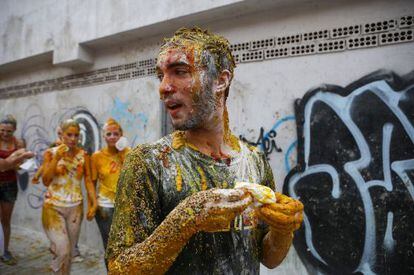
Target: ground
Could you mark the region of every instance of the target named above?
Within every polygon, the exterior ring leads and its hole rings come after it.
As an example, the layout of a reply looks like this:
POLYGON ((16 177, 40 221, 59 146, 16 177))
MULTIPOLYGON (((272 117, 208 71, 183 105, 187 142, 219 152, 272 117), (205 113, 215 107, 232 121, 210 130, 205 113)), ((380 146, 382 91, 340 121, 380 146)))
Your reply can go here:
MULTIPOLYGON (((13 227, 10 245, 10 250, 16 258, 18 262, 16 266, 8 266, 1 262, 0 263, 0 274, 5 275, 13 275, 17 274, 21 275, 48 274, 53 274, 49 268, 51 258, 51 254, 49 251, 49 242, 44 234, 19 227, 13 227)), ((80 250, 84 260, 83 262, 72 264, 71 273, 73 275, 79 275, 83 274, 94 275, 98 275, 106 274, 106 271, 102 254, 95 250, 90 249, 84 246, 80 245, 80 250)))

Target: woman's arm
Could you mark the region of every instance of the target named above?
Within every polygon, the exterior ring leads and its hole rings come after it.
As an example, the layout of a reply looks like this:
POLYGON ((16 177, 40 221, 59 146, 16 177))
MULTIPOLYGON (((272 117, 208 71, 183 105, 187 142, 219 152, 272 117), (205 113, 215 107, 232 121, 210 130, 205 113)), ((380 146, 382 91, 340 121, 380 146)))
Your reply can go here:
POLYGON ((52 153, 51 149, 46 150, 45 154, 44 155, 43 172, 42 176, 44 185, 49 186, 55 176, 58 161, 61 159, 64 153, 67 149, 66 145, 63 144, 57 147, 55 154, 52 153))
POLYGON ((6 171, 12 169, 18 165, 25 160, 34 156, 35 155, 31 152, 24 149, 20 149, 11 154, 8 158, 4 159, 0 159, 0 172, 6 171))
POLYGON ((85 156, 84 175, 85 187, 87 191, 88 197, 88 209, 87 218, 88 220, 92 220, 94 218, 97 208, 96 189, 91 177, 91 161, 89 155, 85 152, 85 156))

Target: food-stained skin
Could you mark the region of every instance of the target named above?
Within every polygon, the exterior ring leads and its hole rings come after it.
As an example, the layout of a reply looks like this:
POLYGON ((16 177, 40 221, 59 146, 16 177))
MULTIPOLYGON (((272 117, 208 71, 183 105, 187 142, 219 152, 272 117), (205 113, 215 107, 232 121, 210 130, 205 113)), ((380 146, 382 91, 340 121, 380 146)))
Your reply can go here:
POLYGON ((88 154, 78 146, 78 140, 80 132, 79 124, 72 120, 67 120, 62 123, 62 145, 48 149, 45 153, 43 168, 43 183, 47 186, 52 185, 46 195, 46 201, 52 201, 61 206, 72 206, 82 203, 82 197, 80 184, 83 177, 85 180, 85 185, 88 196, 88 217, 92 212, 96 211, 96 197, 90 176, 90 162, 88 154))
POLYGON ((109 148, 110 147, 114 147, 116 143, 120 138, 122 136, 122 132, 120 128, 117 124, 109 124, 105 126, 104 131, 104 138, 109 148))
MULTIPOLYGON (((81 181, 84 175, 84 170, 85 162, 88 158, 83 150, 78 150, 77 154, 73 156, 69 156, 66 151, 56 164, 55 171, 53 179, 48 188, 46 195, 46 200, 63 207, 68 205, 72 206, 81 203, 83 198, 81 188, 81 181)), ((53 158, 57 153, 59 147, 55 147, 47 150, 44 156, 45 166, 47 167, 48 163, 52 162, 53 158)))
POLYGON ((96 196, 92 184, 90 176, 90 162, 88 154, 82 149, 78 147, 78 141, 80 130, 79 126, 74 120, 68 120, 62 123, 62 144, 58 146, 46 150, 44 157, 43 169, 43 183, 49 188, 45 194, 45 201, 42 214, 42 221, 46 234, 51 242, 51 250, 54 255, 52 262, 52 269, 63 274, 69 274, 70 270, 71 254, 74 249, 78 239, 80 227, 83 215, 83 200, 81 188, 82 179, 84 179, 89 201, 88 206, 88 217, 96 211, 96 196))
POLYGON ((194 48, 180 49, 168 49, 164 52, 160 53, 157 68, 158 76, 161 82, 159 90, 161 99, 163 100, 172 122, 174 128, 181 130, 185 130, 197 127, 205 120, 205 117, 212 115, 214 107, 214 97, 209 90, 212 79, 207 79, 204 68, 194 65, 194 48))

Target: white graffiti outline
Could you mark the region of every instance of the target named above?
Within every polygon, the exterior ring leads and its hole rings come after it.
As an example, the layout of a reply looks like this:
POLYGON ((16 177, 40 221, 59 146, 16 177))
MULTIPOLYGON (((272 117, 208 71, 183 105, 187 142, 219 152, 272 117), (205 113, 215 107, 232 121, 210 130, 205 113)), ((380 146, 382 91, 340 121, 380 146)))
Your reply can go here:
MULTIPOLYGON (((367 142, 357 126, 352 120, 350 108, 355 97, 365 92, 370 91, 384 102, 391 110, 402 125, 413 143, 414 143, 414 129, 405 114, 398 106, 400 100, 405 98, 407 91, 413 88, 414 86, 407 87, 405 90, 398 92, 394 91, 385 80, 379 80, 360 87, 345 97, 324 91, 317 91, 306 104, 305 109, 304 138, 304 154, 305 170, 296 174, 289 179, 288 186, 289 193, 292 197, 299 198, 295 192, 295 185, 301 178, 314 173, 327 173, 331 176, 333 184, 332 195, 334 198, 338 198, 340 194, 339 180, 338 175, 334 167, 327 165, 321 164, 309 166, 310 142, 311 134, 310 119, 314 104, 318 101, 325 103, 341 118, 356 142, 361 154, 361 158, 345 164, 344 169, 352 178, 356 184, 361 196, 365 211, 365 239, 363 251, 359 264, 354 272, 361 272, 365 274, 374 274, 371 267, 375 264, 376 258, 375 252, 376 226, 372 201, 368 191, 369 188, 375 186, 382 186, 388 191, 392 191, 391 172, 388 167, 395 171, 404 183, 413 200, 414 200, 414 189, 413 184, 405 171, 407 170, 414 169, 414 159, 395 161, 390 165, 389 151, 393 128, 392 124, 388 123, 383 126, 383 144, 382 149, 384 176, 384 181, 374 180, 376 181, 365 182, 359 171, 367 167, 371 160, 371 154, 367 142)), ((305 214, 304 220, 305 224, 305 234, 306 244, 315 258, 327 266, 327 264, 316 250, 312 241, 312 230, 308 219, 305 214)), ((387 218, 387 226, 383 244, 388 251, 392 251, 395 244, 392 234, 393 213, 388 211, 387 218)))

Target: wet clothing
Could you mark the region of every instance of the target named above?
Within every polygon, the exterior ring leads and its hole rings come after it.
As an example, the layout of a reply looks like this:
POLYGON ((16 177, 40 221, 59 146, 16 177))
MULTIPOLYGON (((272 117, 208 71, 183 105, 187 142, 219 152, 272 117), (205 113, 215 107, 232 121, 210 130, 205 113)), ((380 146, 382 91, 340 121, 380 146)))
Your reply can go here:
MULTIPOLYGON (((236 139, 240 147, 240 152, 226 160, 218 160, 203 154, 187 144, 176 146, 177 131, 151 144, 142 145, 134 149, 128 156, 119 180, 115 212, 107 252, 107 259, 115 258, 126 249, 146 239, 175 207, 185 198, 196 192, 213 188, 233 188, 236 181, 246 181, 258 183, 274 188, 272 171, 263 154, 245 143, 236 139)), ((166 274, 259 274, 262 239, 267 230, 263 224, 257 223, 257 218, 246 215, 239 215, 226 231, 212 233, 200 232, 195 234, 185 246, 166 274)))
POLYGON ((51 267, 54 272, 58 272, 61 270, 70 270, 72 256, 76 255, 76 247, 79 237, 80 227, 83 217, 83 205, 81 204, 71 207, 61 207, 46 203, 44 204, 42 211, 42 221, 45 232, 51 244, 50 246, 50 250, 53 256, 52 260, 51 267))
MULTIPOLYGON (((71 260, 76 251, 76 245, 78 241, 81 223, 83 218, 83 200, 81 188, 82 178, 83 180, 85 171, 86 152, 80 148, 75 156, 66 156, 66 154, 57 162, 56 167, 55 174, 45 194, 45 200, 42 212, 42 221, 45 232, 51 243, 51 251, 53 255, 51 267, 53 271, 61 274, 70 271, 71 260)), ((57 151, 58 147, 54 147, 48 149, 45 153, 45 160, 51 161, 57 151)))
POLYGON ((128 148, 115 154, 110 154, 107 148, 105 148, 93 154, 91 158, 91 173, 92 181, 98 181, 98 205, 102 207, 114 207, 115 195, 119 176, 126 154, 131 150, 128 148))
MULTIPOLYGON (((57 163, 55 175, 45 195, 45 202, 56 206, 65 207, 72 207, 81 204, 83 198, 81 188, 82 179, 84 175, 85 158, 86 152, 80 148, 76 155, 72 157, 63 156, 57 163)), ((58 147, 49 148, 45 153, 45 159, 51 160, 56 153, 58 147)))

